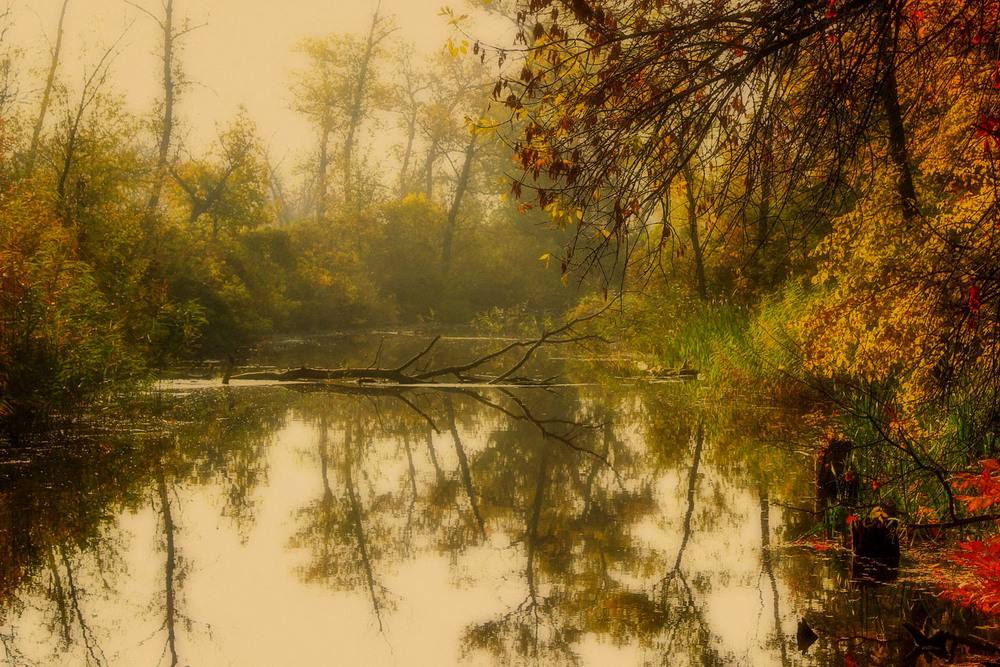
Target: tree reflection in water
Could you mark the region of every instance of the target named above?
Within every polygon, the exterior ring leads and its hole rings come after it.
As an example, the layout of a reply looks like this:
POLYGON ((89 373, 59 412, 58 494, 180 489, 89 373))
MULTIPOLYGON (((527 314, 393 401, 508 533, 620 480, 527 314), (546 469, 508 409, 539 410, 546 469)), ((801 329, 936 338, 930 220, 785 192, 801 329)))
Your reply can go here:
POLYGON ((154 471, 160 505, 164 542, 164 609, 165 619, 162 628, 166 630, 167 636, 165 651, 168 651, 171 667, 175 667, 178 663, 177 638, 177 624, 178 616, 177 597, 178 557, 175 542, 175 527, 171 505, 170 491, 167 484, 162 464, 154 471))
POLYGON ((365 507, 365 489, 359 487, 357 479, 362 451, 366 445, 365 431, 361 419, 345 423, 339 452, 332 451, 327 418, 320 416, 318 454, 322 487, 320 498, 298 512, 304 525, 292 540, 292 546, 309 549, 310 555, 309 563, 302 571, 302 579, 307 582, 322 582, 342 590, 349 590, 361 585, 365 589, 379 630, 384 630, 382 611, 387 605, 387 591, 376 579, 374 560, 381 556, 384 544, 390 544, 386 534, 380 532, 375 543, 369 532, 370 517, 365 507), (331 455, 339 457, 339 466, 334 466, 334 472, 339 474, 337 495, 331 482, 330 465, 331 455))
POLYGON ((701 608, 682 568, 683 558, 691 536, 699 471, 704 443, 704 423, 699 420, 687 485, 687 505, 684 515, 681 541, 671 571, 657 583, 660 620, 664 628, 663 640, 658 647, 664 664, 670 664, 671 657, 682 652, 689 653, 692 647, 700 647, 702 654, 696 662, 707 665, 722 665, 724 661, 713 648, 714 644, 712 633, 702 614, 701 608))
MULTIPOLYGON (((656 388, 605 387, 515 388, 237 387, 201 390, 163 400, 151 424, 141 431, 102 432, 7 476, 0 470, 0 651, 12 664, 204 664, 219 640, 216 628, 240 632, 224 606, 206 605, 205 596, 222 590, 199 575, 223 556, 245 560, 259 581, 239 580, 244 605, 257 586, 331 627, 351 627, 338 601, 364 606, 370 634, 395 652, 408 623, 430 633, 436 622, 411 607, 414 566, 441 563, 449 575, 418 584, 439 587, 443 597, 467 588, 469 606, 447 619, 454 655, 474 662, 557 664, 604 661, 657 664, 841 664, 848 658, 878 662, 898 653, 898 620, 924 598, 907 592, 905 582, 881 589, 850 588, 846 563, 780 545, 807 530, 774 507, 796 504, 812 488, 802 456, 763 444, 795 439, 794 418, 734 405, 709 405, 656 388), (806 615, 821 637, 805 659, 787 648, 795 621, 806 615), (199 529, 216 541, 233 540, 214 551, 197 541, 199 529), (276 544, 268 562, 257 555, 266 544, 276 544), (200 526, 213 511, 220 526, 200 526), (749 592, 753 604, 729 604, 749 592), (281 509, 262 527, 269 506, 281 509)), ((289 661, 300 647, 288 645, 289 661)))
POLYGON ((229 497, 221 513, 243 522, 229 510, 231 500, 249 498, 260 479, 263 446, 275 427, 282 423, 286 404, 260 405, 248 399, 241 407, 228 404, 218 392, 210 392, 173 404, 144 405, 146 420, 139 425, 85 424, 82 430, 15 453, 17 458, 0 466, 0 640, 5 661, 11 664, 107 665, 129 663, 121 656, 139 650, 145 664, 180 664, 180 628, 192 629, 193 621, 179 612, 183 569, 177 543, 177 486, 186 483, 225 490, 229 497), (154 546, 136 541, 121 524, 130 520, 153 536, 154 546), (141 570, 149 567, 157 582, 136 581, 135 563, 127 559, 141 549, 141 570), (136 637, 136 646, 121 646, 122 636, 136 637))
POLYGON ((760 487, 761 554, 761 563, 762 575, 767 577, 770 587, 774 623, 773 634, 773 640, 780 652, 781 663, 783 667, 789 664, 786 639, 783 635, 780 608, 780 594, 772 563, 772 551, 770 543, 770 504, 766 486, 762 483, 760 487))
POLYGON ((457 427, 453 403, 450 396, 444 395, 444 403, 448 427, 454 443, 455 450, 459 465, 462 482, 474 517, 480 533, 484 539, 486 535, 485 523, 480 513, 469 468, 468 458, 465 452, 457 427))

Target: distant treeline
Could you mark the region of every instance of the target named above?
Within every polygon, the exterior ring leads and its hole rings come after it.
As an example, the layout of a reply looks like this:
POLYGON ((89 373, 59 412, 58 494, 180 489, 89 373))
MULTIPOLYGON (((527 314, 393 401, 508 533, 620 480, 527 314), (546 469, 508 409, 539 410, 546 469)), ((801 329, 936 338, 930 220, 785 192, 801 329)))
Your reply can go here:
POLYGON ((497 308, 561 309, 572 295, 538 258, 558 243, 552 231, 502 201, 500 178, 510 162, 499 144, 475 136, 466 117, 485 108, 487 76, 458 59, 419 62, 404 45, 388 42, 384 19, 375 16, 369 37, 334 37, 303 42, 307 66, 292 84, 297 109, 316 124, 316 150, 301 158, 294 184, 285 183, 271 164, 252 121, 243 110, 197 155, 181 138, 184 83, 177 47, 187 32, 179 28, 171 0, 156 15, 162 34, 161 100, 147 115, 126 112, 109 76, 113 49, 79 80, 62 81, 59 42, 55 46, 46 82, 19 86, 16 53, 3 53, 0 113, 0 421, 12 422, 71 405, 113 381, 136 377, 175 358, 227 354, 270 333, 340 330, 386 323, 460 323, 497 308), (21 95, 16 91, 34 87, 43 94, 21 95))

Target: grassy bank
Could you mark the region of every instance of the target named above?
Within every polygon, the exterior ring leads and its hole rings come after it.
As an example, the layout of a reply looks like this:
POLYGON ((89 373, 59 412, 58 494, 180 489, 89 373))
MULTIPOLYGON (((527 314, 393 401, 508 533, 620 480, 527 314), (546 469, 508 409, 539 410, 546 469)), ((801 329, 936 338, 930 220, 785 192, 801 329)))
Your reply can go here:
POLYGON ((1000 576, 991 565, 1000 549, 994 509, 1000 502, 1000 468, 990 406, 970 386, 957 383, 931 400, 912 389, 913 374, 905 359, 886 367, 883 375, 848 374, 838 363, 823 363, 815 354, 816 332, 805 324, 823 308, 829 291, 793 281, 755 304, 698 300, 680 290, 631 295, 600 324, 600 334, 618 333, 620 356, 665 369, 686 365, 700 370, 705 390, 717 398, 775 401, 805 412, 814 426, 818 457, 822 457, 830 441, 841 440, 851 443, 845 458, 832 467, 838 494, 829 500, 831 511, 816 518, 817 526, 849 535, 851 523, 888 513, 892 528, 906 541, 931 539, 937 561, 958 563, 940 579, 945 595, 988 613, 1000 613, 1000 576))

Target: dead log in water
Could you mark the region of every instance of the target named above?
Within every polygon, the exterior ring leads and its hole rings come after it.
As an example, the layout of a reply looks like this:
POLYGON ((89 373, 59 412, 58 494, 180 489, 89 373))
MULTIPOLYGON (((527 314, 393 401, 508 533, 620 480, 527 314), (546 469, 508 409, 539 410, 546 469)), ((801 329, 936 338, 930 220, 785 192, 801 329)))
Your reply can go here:
POLYGON ((603 339, 598 336, 577 332, 577 326, 602 314, 606 308, 590 315, 573 319, 561 327, 545 332, 533 339, 516 341, 464 362, 435 367, 423 365, 429 354, 441 340, 441 336, 436 336, 418 353, 400 365, 388 368, 379 366, 377 361, 368 367, 352 367, 325 369, 303 367, 275 372, 252 372, 230 376, 231 380, 258 380, 284 382, 325 381, 349 381, 358 383, 412 385, 452 382, 461 383, 541 385, 550 384, 555 378, 530 378, 516 375, 541 347, 579 343, 603 339))

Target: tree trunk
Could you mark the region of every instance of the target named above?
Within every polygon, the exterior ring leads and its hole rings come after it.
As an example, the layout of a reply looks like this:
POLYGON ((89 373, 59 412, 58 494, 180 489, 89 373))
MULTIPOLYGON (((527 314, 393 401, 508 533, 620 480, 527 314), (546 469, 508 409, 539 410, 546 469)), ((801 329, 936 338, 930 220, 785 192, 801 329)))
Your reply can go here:
POLYGON ((530 514, 527 518, 525 537, 527 548, 526 579, 529 591, 529 596, 533 603, 536 599, 537 591, 534 563, 537 546, 539 539, 539 523, 542 511, 544 493, 548 475, 549 453, 548 444, 544 439, 541 444, 541 451, 539 455, 539 467, 537 475, 536 485, 530 514))
POLYGON ((352 162, 353 148, 356 132, 362 118, 365 87, 371 59, 377 42, 376 33, 379 21, 379 14, 377 9, 372 18, 371 26, 354 93, 344 147, 344 198, 345 204, 353 203, 352 162))
POLYGON ((172 667, 178 664, 178 656, 176 642, 176 618, 177 612, 176 605, 175 584, 176 554, 174 540, 175 529, 170 506, 169 495, 164 473, 161 466, 156 473, 156 478, 159 497, 161 504, 161 511, 164 524, 164 530, 166 550, 165 571, 165 625, 168 635, 167 643, 171 659, 170 663, 172 667))
POLYGON ((59 170, 56 191, 56 204, 64 225, 68 225, 70 221, 65 200, 65 191, 75 152, 80 121, 84 110, 83 100, 70 127, 64 151, 64 158, 59 170))
POLYGON ((69 613, 69 607, 63 587, 62 580, 54 555, 53 546, 47 550, 48 562, 52 577, 52 591, 55 597, 57 609, 59 613, 59 622, 63 641, 67 646, 71 641, 71 627, 69 613))
POLYGON ((770 216, 772 192, 772 178, 770 164, 770 136, 768 136, 765 145, 765 154, 761 170, 761 196, 757 226, 757 246, 756 250, 759 264, 763 261, 763 250, 768 242, 770 233, 770 216))
POLYGON ((703 301, 707 300, 707 287, 698 227, 698 217, 696 207, 696 197, 694 187, 694 178, 693 171, 689 166, 685 166, 684 173, 688 203, 688 210, 689 232, 695 264, 696 284, 698 295, 703 301))
POLYGON ((429 148, 427 157, 424 168, 425 188, 425 195, 428 202, 433 201, 433 169, 437 156, 438 144, 437 140, 433 140, 429 148))
MULTIPOLYGON (((918 202, 911 168, 909 163, 907 144, 902 112, 898 97, 894 44, 887 34, 883 40, 881 57, 884 70, 880 88, 880 93, 889 129, 889 155, 898 171, 897 182, 897 191, 901 198, 902 212, 905 220, 909 221, 919 215, 918 202)), ((894 30, 896 24, 893 20, 885 30, 894 30)))
POLYGON ((459 435, 452 401, 450 397, 445 397, 445 405, 449 428, 455 447, 464 488, 469 499, 472 512, 482 538, 486 539, 485 523, 480 512, 467 457, 459 435))
POLYGON ((683 556, 691 534, 691 526, 696 497, 699 466, 704 443, 704 422, 700 421, 696 432, 695 447, 692 464, 689 474, 687 497, 688 506, 684 517, 682 539, 675 561, 673 571, 679 572, 683 556))
POLYGON ((64 22, 67 11, 69 0, 64 0, 61 10, 58 24, 55 44, 52 51, 50 65, 38 115, 34 126, 25 170, 28 178, 33 175, 34 165, 40 141, 41 134, 51 98, 51 94, 54 87, 56 73, 59 63, 64 32, 64 22))
MULTIPOLYGON (((759 162, 759 168, 761 183, 760 203, 758 212, 756 248, 755 252, 758 264, 763 262, 763 249, 769 240, 772 190, 773 160, 772 143, 773 137, 772 126, 769 118, 765 116, 764 122, 760 130, 763 136, 763 147, 759 162)), ((772 83, 769 77, 764 84, 764 95, 761 107, 767 114, 770 106, 772 83)))
POLYGON ((772 555, 769 538, 770 532, 769 518, 770 504, 766 488, 762 484, 759 491, 760 501, 761 548, 761 558, 762 570, 769 580, 772 596, 772 605, 774 624, 774 638, 781 651, 781 665, 788 665, 786 642, 784 636, 781 622, 779 589, 777 585, 772 563, 772 555))
POLYGON ((173 44, 176 37, 173 26, 173 0, 166 0, 164 7, 164 19, 160 24, 163 34, 163 70, 164 104, 160 139, 155 173, 146 213, 146 221, 147 233, 151 231, 161 195, 163 183, 165 179, 172 135, 174 107, 176 88, 172 73, 173 67, 173 44))
MULTIPOLYGON (((379 587, 375 579, 364 523, 364 509, 354 479, 352 449, 352 436, 350 424, 345 432, 343 473, 350 503, 350 515, 358 550, 358 556, 364 574, 367 588, 380 631, 384 629, 381 614, 382 606, 379 599, 378 591, 379 587)), ((359 432, 359 441, 363 434, 359 432)))
POLYGON ((317 173, 316 220, 321 224, 326 215, 326 211, 328 192, 328 184, 327 171, 329 167, 329 138, 330 130, 328 125, 324 122, 321 129, 321 133, 319 163, 317 173))
POLYGON ((399 178, 399 193, 401 197, 407 195, 410 189, 408 176, 407 175, 412 155, 412 151, 417 127, 417 116, 415 108, 407 123, 408 135, 399 178))
POLYGON ((471 168, 475 153, 476 136, 472 135, 465 152, 465 158, 462 169, 456 184, 456 189, 452 204, 449 211, 444 235, 442 251, 442 274, 448 276, 451 262, 453 239, 461 202, 467 189, 471 173, 471 168))

